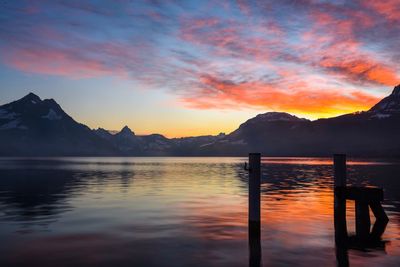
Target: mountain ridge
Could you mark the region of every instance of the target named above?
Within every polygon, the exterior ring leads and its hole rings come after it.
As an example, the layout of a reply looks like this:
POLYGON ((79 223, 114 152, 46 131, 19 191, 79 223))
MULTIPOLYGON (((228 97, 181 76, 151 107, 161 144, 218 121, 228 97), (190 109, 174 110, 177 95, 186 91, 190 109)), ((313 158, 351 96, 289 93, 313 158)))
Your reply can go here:
POLYGON ((313 121, 283 112, 266 112, 249 119, 243 123, 235 130, 228 134, 174 138, 167 138, 161 134, 137 135, 127 126, 123 127, 120 131, 114 134, 102 128, 92 129, 83 124, 77 122, 65 112, 59 104, 53 99, 42 99, 37 95, 30 93, 18 100, 0 106, 0 155, 5 156, 141 156, 230 156, 246 155, 249 151, 259 151, 265 155, 276 156, 314 156, 329 155, 337 152, 368 156, 400 156, 400 142, 397 137, 400 133, 400 85, 396 85, 391 94, 381 100, 367 111, 358 112, 325 119, 318 119, 313 121))

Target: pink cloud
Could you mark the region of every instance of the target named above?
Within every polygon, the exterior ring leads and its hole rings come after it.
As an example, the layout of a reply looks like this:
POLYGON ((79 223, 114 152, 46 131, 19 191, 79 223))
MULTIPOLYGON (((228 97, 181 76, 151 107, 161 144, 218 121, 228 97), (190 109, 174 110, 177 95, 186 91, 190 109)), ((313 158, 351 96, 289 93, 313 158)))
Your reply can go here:
POLYGON ((384 1, 363 1, 363 4, 367 7, 372 9, 382 15, 386 17, 388 20, 393 21, 399 21, 400 19, 400 4, 398 0, 386 0, 384 1))
POLYGON ((32 73, 56 75, 69 77, 82 78, 86 78, 114 74, 114 70, 108 68, 99 61, 93 60, 83 60, 72 57, 70 54, 57 51, 37 51, 21 50, 10 52, 6 57, 6 61, 12 66, 22 71, 32 73))
POLYGON ((369 108, 378 98, 366 92, 372 88, 396 85, 400 79, 397 24, 399 8, 396 0, 355 2, 351 5, 321 1, 296 1, 248 2, 239 0, 232 4, 213 2, 176 14, 177 10, 185 10, 179 5, 169 4, 167 9, 162 3, 149 4, 142 10, 139 6, 104 6, 72 4, 62 5, 67 14, 81 15, 66 21, 54 19, 52 11, 38 18, 26 13, 7 25, 0 25, 4 63, 24 72, 62 76, 72 78, 86 78, 105 76, 116 76, 137 81, 147 88, 162 88, 182 99, 185 105, 195 108, 237 108, 238 106, 320 114, 351 111, 369 108), (35 18, 39 23, 30 24, 35 18))

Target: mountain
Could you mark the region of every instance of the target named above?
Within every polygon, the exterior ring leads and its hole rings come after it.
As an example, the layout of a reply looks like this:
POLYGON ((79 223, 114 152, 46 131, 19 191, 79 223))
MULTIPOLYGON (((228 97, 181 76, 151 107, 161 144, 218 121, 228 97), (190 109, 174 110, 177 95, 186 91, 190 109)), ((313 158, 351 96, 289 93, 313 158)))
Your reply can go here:
POLYGON ((260 151, 263 155, 276 156, 328 156, 334 153, 345 153, 356 156, 378 156, 387 157, 400 156, 400 86, 396 86, 391 95, 383 99, 368 111, 349 114, 331 118, 312 121, 301 119, 286 113, 267 113, 258 115, 242 124, 239 128, 224 138, 204 147, 201 155, 244 155, 249 151, 260 151))
POLYGON ((143 135, 137 135, 127 126, 115 133, 103 129, 91 130, 86 126, 75 121, 52 99, 41 100, 38 96, 31 93, 21 99, 0 107, 0 156, 7 156, 245 156, 248 152, 256 151, 268 156, 329 156, 335 153, 344 153, 354 156, 367 156, 400 157, 400 84, 394 88, 393 92, 367 111, 348 114, 336 117, 312 121, 281 112, 267 112, 250 119, 240 125, 238 129, 228 134, 178 138, 169 139, 159 134, 143 135))
POLYGON ((400 115, 400 85, 399 85, 394 88, 394 89, 391 95, 388 96, 383 99, 369 110, 368 113, 372 115, 370 116, 373 118, 388 118, 392 116, 396 116, 400 115))
POLYGON ((108 131, 102 128, 99 128, 95 130, 92 131, 101 138, 106 140, 109 141, 113 138, 113 134, 112 134, 108 131))
POLYGON ((245 155, 250 151, 259 151, 266 155, 283 155, 287 153, 291 150, 297 150, 302 146, 301 142, 297 145, 298 138, 303 135, 307 135, 306 130, 311 121, 291 115, 287 113, 279 112, 267 112, 269 113, 260 114, 255 117, 248 120, 239 126, 239 128, 226 136, 213 143, 203 146, 201 154, 206 155, 245 155))
POLYGON ((114 134, 101 128, 94 131, 98 136, 110 142, 115 147, 118 149, 120 154, 126 156, 183 156, 198 155, 198 149, 203 145, 213 142, 226 135, 220 134, 217 136, 203 136, 193 137, 175 138, 169 139, 162 135, 158 134, 154 134, 137 136, 129 127, 125 126, 122 130, 114 134))
POLYGON ((49 99, 41 100, 36 94, 30 93, 23 98, 0 107, 0 155, 5 156, 52 156, 87 155, 110 155, 117 152, 111 145, 96 135, 86 126, 75 121, 67 114, 62 109, 53 99, 49 99))
POLYGON ((266 113, 257 115, 257 116, 248 120, 245 124, 260 124, 274 122, 281 121, 279 122, 285 121, 290 122, 309 121, 309 120, 303 118, 299 118, 293 115, 287 113, 281 112, 268 112, 266 113))
POLYGON ((122 152, 128 154, 138 154, 134 152, 136 152, 141 149, 140 142, 140 141, 135 134, 129 127, 125 126, 121 131, 114 135, 112 141, 115 146, 122 152))

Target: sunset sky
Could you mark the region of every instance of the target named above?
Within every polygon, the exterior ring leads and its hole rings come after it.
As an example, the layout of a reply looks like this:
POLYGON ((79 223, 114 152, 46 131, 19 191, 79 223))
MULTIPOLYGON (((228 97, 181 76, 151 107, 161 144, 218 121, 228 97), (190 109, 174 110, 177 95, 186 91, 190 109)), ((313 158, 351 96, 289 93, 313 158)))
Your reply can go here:
POLYGON ((367 109, 390 92, 400 81, 400 0, 364 1, 297 0, 211 1, 168 0, 94 1, 23 1, 1 0, 0 8, 0 105, 22 97, 31 91, 43 98, 53 98, 75 119, 93 128, 101 127, 115 131, 127 125, 138 134, 159 133, 172 137, 209 134, 228 133, 252 116, 269 111, 282 111, 312 119, 327 117, 367 109))

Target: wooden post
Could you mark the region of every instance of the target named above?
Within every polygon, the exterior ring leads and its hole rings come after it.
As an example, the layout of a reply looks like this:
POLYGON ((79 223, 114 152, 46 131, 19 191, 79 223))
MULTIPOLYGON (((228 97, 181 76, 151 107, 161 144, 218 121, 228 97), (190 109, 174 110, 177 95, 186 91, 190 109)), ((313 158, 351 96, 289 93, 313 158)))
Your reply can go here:
POLYGON ((373 226, 371 233, 371 237, 376 240, 379 240, 384 232, 388 223, 389 219, 384 210, 380 202, 378 201, 372 201, 370 204, 371 209, 373 213, 376 218, 376 220, 373 226))
POLYGON ((338 245, 342 245, 347 242, 347 238, 346 211, 346 186, 347 180, 346 159, 346 155, 342 154, 335 154, 334 157, 334 218, 335 236, 335 240, 338 245))
POLYGON ((343 245, 336 244, 336 254, 337 266, 340 267, 349 267, 349 266, 348 247, 342 244, 343 245))
POLYGON ((381 201, 371 201, 369 204, 373 213, 377 220, 387 223, 389 220, 389 219, 384 210, 380 202, 381 201))
POLYGON ((262 265, 262 260, 261 243, 260 236, 256 237, 253 235, 249 235, 249 267, 261 267, 262 265))
POLYGON ((260 169, 261 159, 261 153, 250 153, 249 156, 249 219, 248 217, 250 223, 260 223, 260 180, 261 173, 260 169))
POLYGON ((356 226, 356 236, 362 239, 366 239, 369 237, 370 231, 370 225, 371 227, 370 219, 368 202, 363 201, 359 200, 355 200, 355 206, 356 226))
POLYGON ((261 266, 261 234, 260 227, 261 223, 260 216, 260 195, 261 173, 260 165, 261 165, 261 153, 250 153, 249 156, 249 191, 248 216, 249 226, 248 230, 249 238, 249 247, 250 253, 249 262, 249 266, 253 267, 257 267, 261 266))
POLYGON ((346 159, 346 155, 344 154, 335 154, 334 157, 334 186, 335 188, 340 187, 346 187, 347 179, 347 172, 346 159))

